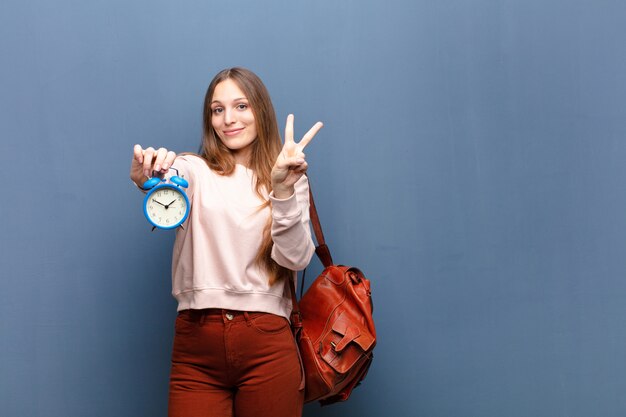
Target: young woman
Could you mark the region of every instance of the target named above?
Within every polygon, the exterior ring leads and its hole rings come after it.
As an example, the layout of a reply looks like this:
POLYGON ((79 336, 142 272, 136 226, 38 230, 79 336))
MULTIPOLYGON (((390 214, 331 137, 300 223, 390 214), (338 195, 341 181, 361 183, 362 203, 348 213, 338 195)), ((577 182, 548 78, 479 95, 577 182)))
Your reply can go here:
POLYGON ((169 176, 171 166, 190 183, 187 192, 191 206, 189 217, 176 233, 172 263, 173 294, 178 302, 170 381, 169 417, 223 416, 246 417, 289 417, 301 415, 303 400, 303 377, 296 344, 287 321, 292 307, 287 279, 295 279, 295 272, 306 267, 314 252, 309 223, 307 164, 303 150, 323 125, 317 122, 298 143, 293 140, 293 115, 288 115, 283 145, 280 139, 275 113, 267 89, 255 74, 243 68, 231 68, 219 72, 209 85, 204 104, 204 131, 200 154, 177 154, 164 148, 156 150, 135 144, 129 177, 139 186, 150 176, 169 176))

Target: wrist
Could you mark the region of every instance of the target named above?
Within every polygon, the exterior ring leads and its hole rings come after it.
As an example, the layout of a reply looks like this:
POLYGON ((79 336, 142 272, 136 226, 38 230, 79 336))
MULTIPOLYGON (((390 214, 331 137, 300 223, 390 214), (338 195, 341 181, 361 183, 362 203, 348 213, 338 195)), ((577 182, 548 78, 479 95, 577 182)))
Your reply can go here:
POLYGON ((294 194, 295 190, 293 186, 288 187, 280 186, 276 186, 278 187, 273 187, 273 194, 275 198, 280 199, 286 199, 290 197, 294 194))

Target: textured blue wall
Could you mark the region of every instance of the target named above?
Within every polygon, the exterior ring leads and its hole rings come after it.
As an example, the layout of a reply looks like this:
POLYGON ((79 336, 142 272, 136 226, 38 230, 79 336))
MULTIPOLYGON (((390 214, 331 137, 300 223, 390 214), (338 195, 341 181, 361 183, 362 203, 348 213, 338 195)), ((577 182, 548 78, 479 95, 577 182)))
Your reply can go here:
MULTIPOLYGON (((373 281, 379 342, 371 374, 348 403, 326 408, 307 406, 305 416, 577 417, 626 415, 626 237, 626 47, 626 3, 617 1, 537 0, 254 1, 4 1, 0 7, 0 151, 4 181, 0 210, 0 415, 13 417, 164 416, 175 305, 169 294, 171 233, 151 233, 141 211, 141 197, 127 179, 132 145, 137 142, 181 151, 198 149, 202 98, 210 78, 222 68, 239 64, 255 70, 268 84, 281 122, 293 111, 300 135, 318 119, 327 125, 307 149, 319 211, 337 262, 359 265, 373 281)), ((308 276, 320 271, 316 261, 308 276)))

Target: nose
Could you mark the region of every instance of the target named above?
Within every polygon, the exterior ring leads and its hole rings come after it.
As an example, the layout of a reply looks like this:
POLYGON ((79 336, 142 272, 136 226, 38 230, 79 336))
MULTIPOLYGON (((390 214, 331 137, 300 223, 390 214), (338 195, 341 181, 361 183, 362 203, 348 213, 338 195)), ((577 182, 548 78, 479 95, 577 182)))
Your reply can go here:
POLYGON ((233 110, 231 109, 226 109, 224 112, 224 123, 227 125, 233 124, 236 120, 235 114, 233 110))

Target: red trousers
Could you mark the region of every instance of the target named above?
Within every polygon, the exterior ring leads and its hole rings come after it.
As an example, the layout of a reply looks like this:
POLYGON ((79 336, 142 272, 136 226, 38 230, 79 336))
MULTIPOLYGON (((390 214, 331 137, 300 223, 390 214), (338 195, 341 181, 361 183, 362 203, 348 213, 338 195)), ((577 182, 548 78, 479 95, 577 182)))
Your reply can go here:
POLYGON ((300 417, 302 412, 304 391, 300 389, 303 376, 296 344, 288 321, 282 317, 265 313, 231 311, 227 310, 208 309, 180 311, 176 320, 169 395, 169 417, 300 417))

